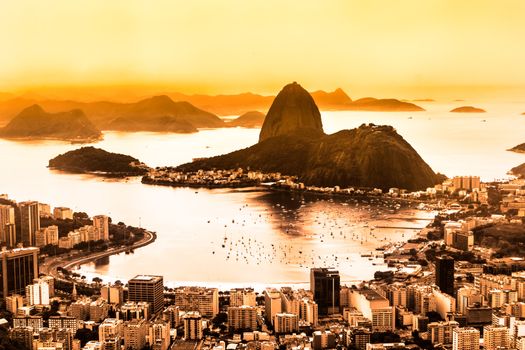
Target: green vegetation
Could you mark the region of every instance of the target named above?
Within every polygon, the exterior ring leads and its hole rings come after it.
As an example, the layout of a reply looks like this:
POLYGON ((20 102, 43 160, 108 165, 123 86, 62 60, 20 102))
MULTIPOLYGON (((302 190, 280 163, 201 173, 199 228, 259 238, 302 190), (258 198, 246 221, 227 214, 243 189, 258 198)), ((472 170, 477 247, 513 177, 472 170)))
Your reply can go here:
POLYGON ((485 247, 495 249, 497 257, 512 256, 525 256, 525 225, 521 224, 497 224, 495 225, 481 227, 474 229, 475 244, 485 247))
POLYGON ((130 156, 121 154, 108 152, 104 150, 92 147, 82 147, 82 148, 64 153, 54 158, 49 161, 49 167, 62 170, 79 173, 101 173, 109 175, 122 176, 136 176, 146 174, 149 169, 138 160, 130 156))

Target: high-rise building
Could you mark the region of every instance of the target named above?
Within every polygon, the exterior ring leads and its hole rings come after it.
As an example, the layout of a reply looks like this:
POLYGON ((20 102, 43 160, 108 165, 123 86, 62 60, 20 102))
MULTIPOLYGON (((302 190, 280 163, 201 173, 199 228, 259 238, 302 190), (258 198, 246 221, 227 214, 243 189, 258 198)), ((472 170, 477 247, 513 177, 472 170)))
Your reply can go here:
POLYGON ((480 333, 477 329, 470 327, 465 327, 463 328, 454 328, 453 333, 453 350, 480 350, 480 333))
POLYGON ((245 305, 252 306, 256 306, 256 296, 253 288, 236 288, 230 290, 230 306, 240 306, 245 305))
POLYGON ((25 287, 30 284, 32 284, 34 279, 38 277, 38 256, 39 248, 30 247, 28 248, 17 248, 10 250, 4 250, 0 251, 0 296, 2 299, 13 294, 18 294, 25 295, 25 287))
POLYGON ((446 321, 442 322, 435 322, 429 323, 427 327, 428 331, 428 338, 432 344, 441 344, 445 345, 448 344, 452 344, 453 340, 453 330, 459 327, 459 323, 455 321, 446 321))
POLYGON ((310 272, 310 288, 314 296, 314 299, 318 306, 319 315, 324 316, 340 312, 339 308, 340 304, 340 279, 339 272, 331 268, 313 268, 310 272))
POLYGON ((74 334, 75 334, 79 326, 79 320, 74 317, 70 316, 50 316, 48 322, 49 324, 49 328, 56 329, 66 329, 70 331, 74 334))
POLYGON ((184 336, 185 340, 198 340, 202 339, 203 335, 202 326, 202 319, 201 315, 197 312, 189 312, 184 315, 183 319, 184 325, 184 336))
POLYGON ((197 311, 204 317, 212 318, 216 316, 219 311, 218 288, 192 287, 179 287, 175 289, 175 305, 179 307, 183 311, 197 311))
POLYGON ((156 322, 151 324, 149 328, 149 335, 148 337, 150 345, 154 350, 167 350, 170 344, 170 328, 169 323, 158 321, 156 322))
POLYGON ((275 324, 274 328, 275 332, 281 334, 297 332, 299 329, 299 320, 298 315, 294 314, 286 313, 279 313, 275 315, 275 324))
POLYGON ((70 208, 64 207, 55 207, 53 211, 53 215, 55 219, 62 220, 70 219, 71 221, 73 218, 73 212, 70 208))
POLYGON ((124 341, 124 348, 132 350, 141 350, 145 345, 146 341, 146 337, 148 334, 148 324, 146 320, 140 319, 134 319, 124 323, 123 329, 124 341))
MULTIPOLYGON (((10 246, 8 243, 10 239, 8 233, 8 225, 15 225, 15 212, 13 207, 9 205, 0 204, 0 244, 6 243, 9 248, 10 246)), ((15 241, 16 243, 16 236, 15 241)))
POLYGON ((105 342, 109 339, 113 339, 117 337, 121 337, 123 334, 123 321, 118 319, 112 318, 106 318, 100 325, 98 329, 99 337, 99 341, 105 342))
POLYGON ((32 306, 33 305, 49 305, 50 301, 50 296, 49 286, 47 282, 39 280, 37 282, 26 286, 26 299, 28 304, 32 306))
POLYGON ((393 331, 395 328, 395 308, 389 305, 389 300, 379 294, 375 290, 369 289, 360 289, 358 290, 352 290, 350 297, 350 305, 362 313, 365 318, 372 322, 372 330, 384 332, 387 331, 393 331))
POLYGON ((121 305, 123 302, 123 287, 120 285, 105 285, 101 287, 101 298, 105 299, 109 304, 121 305))
POLYGON ((278 290, 273 288, 266 288, 264 292, 265 304, 265 317, 267 321, 273 325, 274 323, 274 318, 276 314, 282 312, 282 307, 281 296, 278 290))
POLYGON ((27 247, 35 245, 35 232, 40 229, 40 220, 39 207, 38 202, 34 201, 27 201, 25 202, 21 202, 19 205, 21 217, 21 242, 27 247))
POLYGON ((509 332, 509 328, 505 326, 495 326, 492 325, 484 327, 483 338, 484 348, 485 350, 508 349, 510 344, 509 332))
POLYGON ((244 306, 232 306, 228 307, 228 325, 231 330, 257 330, 257 310, 255 306, 242 305, 244 306))
POLYGON ((162 310, 164 305, 164 295, 163 276, 138 275, 129 281, 128 282, 128 300, 138 302, 149 302, 152 315, 162 310))
POLYGON ((5 227, 5 237, 6 241, 5 242, 7 247, 10 248, 14 248, 17 246, 18 240, 17 241, 16 227, 15 223, 11 223, 13 224, 6 224, 5 227))
POLYGON ((98 233, 98 239, 106 241, 109 240, 109 220, 108 216, 102 215, 98 215, 93 217, 93 225, 98 233))
POLYGON ((435 280, 436 284, 440 289, 444 293, 454 296, 454 258, 447 256, 437 257, 435 264, 435 280))

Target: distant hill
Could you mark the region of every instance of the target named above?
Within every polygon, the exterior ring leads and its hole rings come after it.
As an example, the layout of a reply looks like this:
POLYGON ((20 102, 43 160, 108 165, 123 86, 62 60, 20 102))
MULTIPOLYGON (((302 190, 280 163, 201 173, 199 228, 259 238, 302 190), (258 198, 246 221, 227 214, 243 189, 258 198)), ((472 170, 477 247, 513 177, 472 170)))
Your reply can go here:
POLYGON ((251 111, 243 114, 227 123, 228 126, 239 127, 253 128, 257 128, 261 127, 263 123, 265 118, 265 114, 261 112, 257 111, 251 111))
POLYGON ((49 161, 49 167, 55 169, 78 173, 99 173, 107 175, 120 176, 136 176, 145 174, 149 169, 137 159, 130 156, 121 154, 108 152, 102 149, 91 147, 82 147, 82 148, 64 153, 54 158, 49 161))
POLYGON ((508 172, 511 174, 521 178, 525 178, 525 163, 523 163, 513 168, 508 172))
POLYGON ((326 92, 321 90, 319 91, 312 92, 311 95, 315 102, 317 106, 322 109, 344 109, 344 107, 352 102, 352 99, 340 88, 339 88, 332 92, 326 92))
POLYGON ((378 99, 369 97, 356 100, 349 104, 347 109, 350 110, 373 111, 415 111, 424 111, 423 108, 412 103, 406 102, 401 101, 396 99, 378 99))
POLYGON ((0 129, 0 137, 13 138, 56 139, 74 141, 90 141, 102 139, 102 134, 85 115, 83 111, 77 109, 66 112, 56 113, 47 113, 40 105, 34 105, 25 109, 12 119, 4 128, 0 129))
POLYGON ((298 176, 299 180, 309 185, 330 186, 339 186, 378 187, 384 189, 395 187, 405 188, 411 190, 424 189, 438 182, 439 178, 410 145, 390 126, 362 125, 358 128, 350 130, 344 130, 331 135, 324 135, 320 114, 311 96, 299 85, 295 83, 285 86, 277 96, 267 115, 260 134, 260 141, 253 146, 224 155, 199 160, 178 166, 179 171, 195 171, 201 169, 230 169, 239 167, 298 176))
POLYGON ((463 107, 458 107, 451 110, 450 112, 459 113, 483 113, 487 112, 483 109, 471 106, 461 106, 463 107))

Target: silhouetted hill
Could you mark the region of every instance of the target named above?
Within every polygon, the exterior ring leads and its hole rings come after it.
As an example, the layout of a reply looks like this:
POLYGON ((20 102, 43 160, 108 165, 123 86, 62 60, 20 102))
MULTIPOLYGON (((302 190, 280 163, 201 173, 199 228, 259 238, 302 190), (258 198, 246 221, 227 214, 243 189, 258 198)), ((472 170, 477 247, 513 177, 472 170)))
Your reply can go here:
POLYGON ((521 178, 525 178, 525 163, 524 163, 512 168, 510 171, 511 174, 521 178))
POLYGON ((450 112, 459 113, 483 113, 487 112, 483 109, 471 106, 461 106, 463 107, 458 107, 451 110, 450 112))
POLYGON ((267 114, 259 136, 259 142, 263 141, 269 138, 282 135, 307 131, 311 131, 315 133, 324 134, 322 124, 321 115, 311 95, 303 88, 295 82, 285 86, 276 97, 271 106, 267 114))
POLYGON ((257 128, 261 127, 263 123, 265 118, 265 114, 261 112, 257 111, 251 111, 243 114, 237 118, 227 123, 227 125, 235 127, 257 128))
POLYGON ((424 111, 423 108, 412 103, 406 102, 401 101, 396 99, 378 99, 370 97, 366 97, 354 101, 348 104, 348 110, 375 111, 424 111))
POLYGON ((92 147, 82 147, 82 148, 64 153, 54 158, 49 161, 49 167, 51 168, 78 173, 101 173, 113 175, 124 175, 128 176, 145 174, 148 170, 139 160, 130 156, 122 154, 108 152, 104 150, 92 147))
POLYGON ((85 115, 83 111, 77 109, 66 112, 56 113, 47 113, 40 105, 34 105, 25 109, 10 121, 4 128, 0 129, 0 136, 10 138, 38 138, 68 140, 80 140, 85 141, 101 139, 102 134, 85 115))
POLYGON ((247 148, 224 155, 199 160, 179 166, 180 171, 196 171, 200 169, 231 169, 240 167, 267 172, 280 172, 286 175, 297 175, 299 180, 309 185, 330 186, 339 186, 378 187, 384 189, 395 187, 405 188, 411 190, 424 189, 437 183, 440 179, 409 144, 391 126, 361 125, 358 129, 344 130, 331 135, 324 135, 320 114, 312 98, 300 85, 294 83, 285 86, 276 98, 269 111, 261 130, 259 143, 247 148))
POLYGON ((512 151, 518 153, 525 153, 525 143, 523 143, 508 149, 508 151, 512 151))
POLYGON ((352 99, 340 88, 339 88, 332 92, 326 92, 321 90, 310 93, 315 102, 317 106, 322 109, 344 109, 346 105, 352 102, 352 99))

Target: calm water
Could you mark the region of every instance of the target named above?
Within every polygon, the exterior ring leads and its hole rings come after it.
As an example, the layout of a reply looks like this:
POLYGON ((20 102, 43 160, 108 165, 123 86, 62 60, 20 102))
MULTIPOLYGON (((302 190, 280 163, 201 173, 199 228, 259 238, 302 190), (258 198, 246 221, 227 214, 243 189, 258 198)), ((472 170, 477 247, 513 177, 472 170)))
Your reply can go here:
MULTIPOLYGON (((123 254, 82 266, 80 272, 90 277, 99 276, 106 280, 127 279, 139 273, 164 275, 171 285, 202 284, 226 287, 232 285, 296 284, 308 281, 308 271, 311 266, 337 266, 346 281, 370 278, 381 267, 373 265, 380 262, 360 256, 391 240, 405 240, 418 231, 406 227, 422 227, 433 214, 414 210, 403 210, 393 215, 373 203, 352 203, 250 189, 236 190, 199 190, 141 185, 138 179, 110 180, 90 176, 66 174, 46 169, 48 159, 79 146, 60 142, 33 142, 25 143, 0 140, 0 193, 6 193, 18 201, 32 199, 89 213, 110 215, 115 221, 123 221, 131 225, 141 225, 158 233, 158 241, 129 255, 123 254)), ((510 153, 506 149, 525 141, 525 117, 519 115, 525 108, 523 104, 476 104, 490 112, 482 114, 448 114, 453 105, 426 103, 427 112, 407 113, 343 112, 323 112, 323 120, 326 132, 330 133, 369 122, 393 125, 433 168, 449 176, 469 174, 476 174, 487 180, 502 178, 511 167, 525 162, 525 155, 510 153)), ((257 142, 259 129, 231 129, 206 130, 190 135, 143 133, 105 133, 105 140, 95 145, 107 150, 133 155, 151 166, 176 165, 194 158, 225 153, 257 142)))

